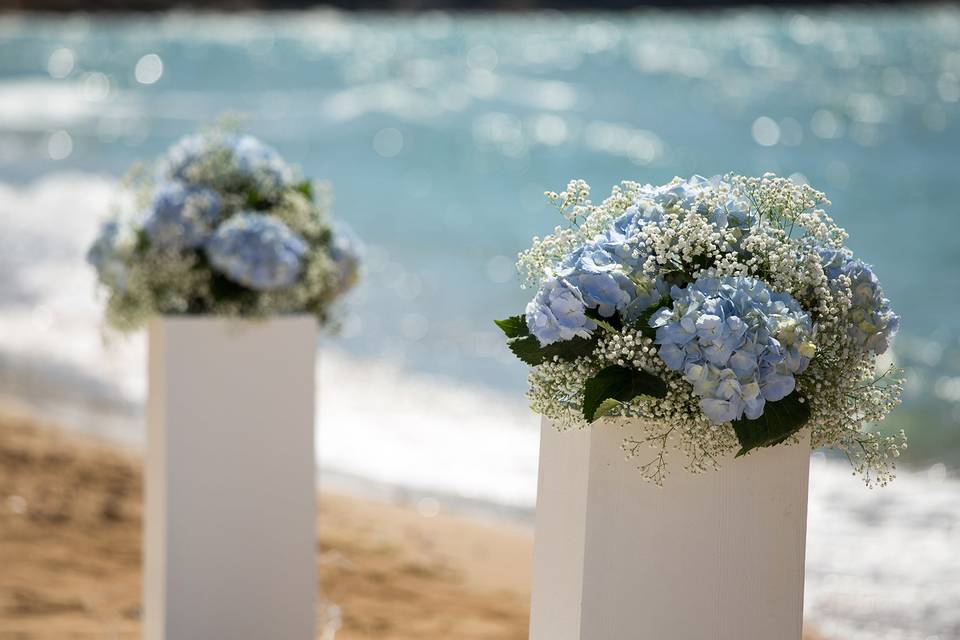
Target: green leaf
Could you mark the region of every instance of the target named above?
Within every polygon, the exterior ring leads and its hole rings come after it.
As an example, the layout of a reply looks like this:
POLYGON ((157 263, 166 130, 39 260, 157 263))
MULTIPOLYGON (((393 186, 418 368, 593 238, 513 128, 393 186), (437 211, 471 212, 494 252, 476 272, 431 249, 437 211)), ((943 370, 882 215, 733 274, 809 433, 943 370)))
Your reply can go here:
POLYGON ((314 197, 314 189, 313 185, 311 181, 304 181, 295 185, 294 188, 295 190, 305 196, 308 200, 313 201, 314 197))
POLYGON ((605 320, 598 318, 592 319, 598 326, 611 333, 616 333, 619 331, 611 323, 605 320))
POLYGON ((802 403, 795 392, 777 402, 766 402, 762 416, 756 419, 745 419, 735 420, 732 424, 740 444, 741 448, 736 455, 741 456, 756 448, 773 446, 782 442, 790 436, 800 430, 810 418, 810 409, 808 403, 802 403))
POLYGON ((659 310, 664 307, 670 307, 672 300, 671 295, 664 295, 655 303, 646 309, 631 325, 632 328, 640 331, 643 336, 652 339, 656 338, 656 329, 650 326, 649 322, 652 316, 659 310))
POLYGON ((544 360, 552 360, 555 356, 564 361, 570 361, 582 357, 589 356, 596 348, 599 338, 594 335, 589 338, 575 337, 569 340, 553 343, 541 348, 541 352, 544 360))
POLYGON ((527 364, 535 366, 555 358, 566 361, 590 355, 596 347, 599 338, 595 336, 584 338, 578 336, 568 340, 556 342, 542 347, 536 337, 530 334, 524 314, 500 320, 494 320, 495 324, 502 330, 509 340, 507 344, 511 351, 521 360, 527 364))
POLYGON ((594 321, 597 325, 610 332, 613 333, 619 332, 622 327, 622 322, 617 314, 615 314, 608 318, 602 317, 597 309, 587 309, 585 312, 585 316, 594 321))
POLYGON ((263 211, 269 209, 274 204, 261 193, 252 187, 251 187, 246 192, 246 207, 256 211, 263 211))
POLYGON ((557 357, 561 360, 568 361, 590 355, 596 347, 597 341, 595 337, 588 338, 575 337, 570 340, 553 343, 542 347, 536 337, 531 334, 508 341, 508 347, 517 357, 528 365, 535 366, 557 357))
POLYGON ((615 399, 610 398, 603 400, 594 413, 594 419, 595 419, 609 415, 612 411, 620 407, 622 403, 615 399))
POLYGON ((544 359, 541 351, 541 347, 535 336, 530 335, 508 341, 508 347, 520 360, 529 365, 534 366, 541 364, 544 359))
POLYGON ((615 365, 610 365, 585 382, 585 394, 583 406, 583 413, 586 420, 592 422, 599 417, 598 413, 603 406, 608 412, 610 408, 609 402, 604 406, 604 402, 611 399, 622 402, 628 402, 641 395, 647 395, 659 398, 665 397, 667 393, 667 386, 661 379, 647 372, 615 365))
POLYGON ((683 288, 693 281, 693 278, 686 272, 678 269, 667 273, 663 275, 663 279, 671 286, 678 286, 683 288))
POLYGON ((556 357, 562 360, 574 360, 590 355, 597 346, 597 338, 582 338, 578 337, 563 341, 551 343, 544 347, 540 346, 540 341, 534 336, 525 336, 521 338, 516 338, 506 343, 514 355, 533 367, 548 361, 556 357))
POLYGON ((135 252, 139 255, 141 255, 148 250, 151 244, 150 238, 142 227, 135 232, 136 234, 135 252))
POLYGON ((508 338, 516 338, 530 335, 524 315, 517 315, 501 320, 494 320, 495 324, 501 329, 508 338))

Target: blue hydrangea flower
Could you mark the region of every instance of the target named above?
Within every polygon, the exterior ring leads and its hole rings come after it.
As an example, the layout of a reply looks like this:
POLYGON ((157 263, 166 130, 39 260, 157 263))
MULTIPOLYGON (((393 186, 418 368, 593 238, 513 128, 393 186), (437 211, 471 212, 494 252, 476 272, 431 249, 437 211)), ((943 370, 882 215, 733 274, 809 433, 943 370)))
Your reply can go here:
POLYGON ((256 290, 272 290, 287 287, 296 282, 302 269, 302 258, 308 248, 306 242, 279 220, 263 214, 244 212, 235 215, 222 223, 207 243, 206 251, 212 266, 234 281, 256 290))
POLYGON ((640 188, 637 199, 614 224, 614 229, 627 236, 634 235, 647 223, 661 221, 665 210, 669 208, 677 208, 704 216, 719 229, 729 229, 734 231, 738 243, 748 229, 757 222, 757 216, 748 200, 741 196, 734 195, 729 184, 720 175, 709 178, 696 175, 687 180, 678 180, 664 185, 656 186, 646 185, 640 188), (709 206, 703 199, 705 195, 722 190, 728 194, 721 204, 709 206))
POLYGON ((594 242, 577 250, 566 260, 557 273, 558 277, 565 280, 579 291, 585 305, 589 308, 597 308, 601 316, 608 317, 626 308, 633 298, 636 287, 632 281, 625 273, 622 265, 610 251, 599 246, 594 242))
POLYGON ((639 237, 640 231, 648 224, 661 221, 664 212, 663 208, 651 203, 638 201, 632 205, 599 236, 594 244, 611 254, 629 272, 640 272, 643 263, 649 255, 643 250, 639 237))
POLYGON ((719 184, 721 180, 719 176, 709 179, 696 175, 687 180, 675 180, 663 185, 644 185, 640 190, 641 199, 649 200, 663 207, 678 207, 689 210, 693 210, 698 197, 703 191, 719 184))
POLYGON ((526 307, 526 321, 529 330, 538 340, 544 346, 555 342, 569 340, 577 336, 588 338, 597 325, 585 315, 587 307, 578 289, 562 278, 552 278, 543 283, 536 296, 526 307))
MULTIPOLYGON (((704 216, 719 229, 729 229, 741 232, 745 231, 758 222, 758 217, 747 197, 733 194, 731 186, 719 176, 708 179, 695 175, 690 181, 690 189, 699 194, 709 191, 719 191, 722 187, 726 193, 726 197, 723 202, 716 204, 711 208, 705 202, 699 202, 694 209, 691 201, 690 206, 698 213, 704 216)), ((742 235, 738 233, 738 241, 742 235)))
POLYGON ((156 191, 149 215, 144 224, 144 229, 153 246, 166 249, 196 248, 205 243, 215 225, 221 210, 221 200, 217 193, 208 189, 190 186, 175 181, 162 184, 156 191))
POLYGON ((646 256, 640 256, 635 243, 618 229, 612 228, 592 242, 577 249, 558 268, 555 278, 545 283, 537 297, 528 306, 528 314, 532 311, 538 314, 538 321, 528 320, 530 330, 544 345, 559 340, 566 340, 576 335, 586 336, 597 325, 584 316, 587 309, 596 309, 601 316, 610 317, 619 312, 626 321, 633 321, 669 291, 666 283, 659 277, 652 279, 644 276, 640 268, 646 256), (553 317, 567 318, 566 323, 557 324, 553 317))
POLYGON ((878 355, 884 353, 889 347, 890 341, 899 330, 900 318, 890 307, 889 301, 884 295, 878 279, 871 266, 853 257, 848 250, 833 248, 821 248, 819 252, 828 281, 832 286, 842 274, 850 279, 852 296, 851 323, 847 333, 857 345, 878 355))
POLYGON ((646 224, 662 222, 666 209, 676 207, 706 214, 706 208, 697 203, 697 198, 708 188, 719 183, 719 177, 709 180, 697 175, 689 180, 673 182, 658 186, 646 185, 639 188, 635 200, 615 222, 609 232, 615 239, 622 240, 636 236, 646 224))
POLYGON ((611 241, 622 244, 631 238, 635 238, 646 224, 662 222, 665 210, 662 206, 653 202, 642 200, 638 200, 628 208, 613 224, 607 234, 611 241))
POLYGON ((120 221, 116 219, 109 219, 102 224, 95 240, 87 252, 86 257, 87 262, 95 268, 99 279, 103 284, 121 291, 125 290, 128 276, 128 272, 119 247, 122 229, 120 221))
POLYGON ((205 136, 198 134, 192 134, 182 138, 169 148, 163 161, 161 169, 161 178, 168 178, 186 182, 191 182, 192 168, 201 163, 212 151, 210 141, 205 136))
POLYGON ((203 175, 202 167, 216 159, 217 154, 225 154, 225 160, 231 164, 224 168, 225 175, 232 170, 234 178, 248 181, 264 189, 276 189, 293 183, 293 171, 276 150, 252 136, 242 135, 207 136, 195 134, 183 138, 170 148, 162 165, 162 177, 174 179, 193 184, 197 182, 198 175, 203 175))
POLYGON ((655 328, 659 355, 668 368, 682 372, 701 398, 700 407, 713 423, 724 423, 744 417, 754 419, 762 415, 766 401, 777 401, 789 395, 795 388, 795 376, 806 368, 815 351, 812 341, 813 329, 810 317, 789 294, 772 291, 758 279, 750 277, 729 277, 720 279, 700 278, 683 290, 675 286, 671 291, 673 308, 661 308, 652 317, 649 324, 655 328))
POLYGON ((843 272, 844 266, 853 259, 850 251, 844 248, 814 246, 821 259, 822 266, 828 281, 835 281, 843 272))
POLYGON ((328 251, 331 259, 337 268, 338 273, 336 290, 341 293, 352 287, 356 282, 359 276, 359 271, 363 249, 360 240, 349 226, 339 220, 335 225, 328 251))
POLYGON ((727 227, 727 216, 735 218, 738 224, 746 223, 743 218, 753 218, 749 201, 744 198, 733 196, 730 184, 719 175, 709 178, 695 175, 687 180, 675 180, 664 185, 656 186, 646 185, 640 188, 637 201, 652 203, 663 208, 677 207, 692 212, 707 216, 720 227, 727 227), (706 195, 721 190, 725 190, 729 195, 721 207, 712 209, 701 199, 706 195))
POLYGON ((228 143, 233 152, 236 163, 241 172, 255 176, 269 188, 279 188, 293 183, 293 173, 291 169, 276 150, 250 135, 244 135, 228 139, 228 143))

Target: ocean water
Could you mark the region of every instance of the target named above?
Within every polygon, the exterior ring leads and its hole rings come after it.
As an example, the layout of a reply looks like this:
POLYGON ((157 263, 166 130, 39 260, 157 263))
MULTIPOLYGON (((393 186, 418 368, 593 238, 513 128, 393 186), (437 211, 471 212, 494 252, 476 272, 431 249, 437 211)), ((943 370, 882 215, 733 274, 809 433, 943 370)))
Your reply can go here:
POLYGON ((244 114, 248 130, 275 145, 307 175, 333 183, 336 212, 368 242, 366 280, 346 304, 342 334, 324 339, 320 362, 320 455, 329 483, 389 493, 431 511, 436 500, 528 518, 536 491, 537 419, 524 407, 525 369, 505 348, 490 319, 517 313, 531 294, 520 289, 511 264, 516 253, 560 221, 541 196, 572 178, 587 178, 599 199, 620 179, 659 182, 676 175, 775 171, 827 190, 859 256, 874 264, 904 323, 894 355, 910 376, 904 403, 886 426, 906 428, 912 444, 900 477, 890 488, 869 491, 837 461, 817 453, 812 471, 806 615, 825 632, 844 639, 946 640, 960 638, 960 299, 960 252, 954 231, 960 207, 952 191, 960 164, 960 9, 943 6, 911 10, 594 14, 356 16, 326 11, 305 13, 47 18, 7 15, 0 22, 0 394, 133 446, 142 443, 143 336, 103 341, 92 275, 81 259, 100 219, 119 198, 119 178, 132 162, 157 155, 178 137, 231 111, 244 114))

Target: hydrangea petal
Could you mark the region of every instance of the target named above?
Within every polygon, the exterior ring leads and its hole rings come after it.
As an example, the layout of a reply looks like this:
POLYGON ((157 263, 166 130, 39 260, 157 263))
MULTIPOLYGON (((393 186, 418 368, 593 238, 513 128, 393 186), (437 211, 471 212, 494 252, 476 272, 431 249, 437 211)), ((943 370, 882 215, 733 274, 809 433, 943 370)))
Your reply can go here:
POLYGON ((850 283, 850 290, 852 297, 852 307, 849 312, 852 320, 848 330, 849 337, 862 349, 882 355, 889 347, 890 340, 895 336, 899 329, 900 319, 892 310, 889 303, 871 266, 859 260, 853 258, 848 250, 834 248, 819 248, 818 253, 831 288, 837 289, 841 287, 841 276, 846 276, 850 283))
POLYGON ((263 214, 246 212, 234 215, 219 227, 206 245, 206 251, 212 266, 232 280, 255 290, 272 290, 292 286, 299 277, 302 267, 302 258, 308 249, 305 241, 279 220, 263 214))
POLYGON ((144 230, 154 247, 174 250, 196 248, 203 245, 211 234, 221 211, 221 200, 217 193, 209 189, 187 185, 178 181, 171 181, 160 185, 156 190, 149 214, 144 224, 144 230))

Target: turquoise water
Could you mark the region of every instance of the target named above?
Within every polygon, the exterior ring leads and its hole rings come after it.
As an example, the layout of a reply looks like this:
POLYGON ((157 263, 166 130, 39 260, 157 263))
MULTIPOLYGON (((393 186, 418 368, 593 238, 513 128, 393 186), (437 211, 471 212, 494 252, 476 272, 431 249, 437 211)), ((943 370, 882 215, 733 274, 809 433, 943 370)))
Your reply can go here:
MULTIPOLYGON (((177 14, 129 18, 0 18, 0 183, 26 189, 42 178, 74 171, 120 176, 133 161, 158 154, 178 137, 230 110, 244 113, 249 130, 276 146, 308 176, 329 180, 335 185, 335 210, 369 242, 367 280, 352 300, 340 343, 352 354, 399 362, 410 369, 507 391, 519 399, 525 388, 525 370, 505 349, 490 319, 518 312, 528 298, 510 269, 514 253, 561 221, 542 199, 544 189, 560 189, 569 178, 587 178, 599 199, 618 180, 664 181, 676 174, 773 171, 807 180, 832 196, 834 217, 851 232, 851 246, 876 268, 904 323, 895 353, 912 377, 905 404, 890 425, 908 427, 914 461, 941 460, 960 467, 960 246, 955 232, 960 203, 954 192, 960 170, 960 9, 946 8, 780 13, 757 10, 705 15, 670 13, 478 16, 356 16, 327 12, 233 16, 177 14)), ((35 282, 22 279, 24 265, 58 257, 45 232, 26 225, 0 233, 0 262, 7 274, 0 306, 31 304, 35 282)))

